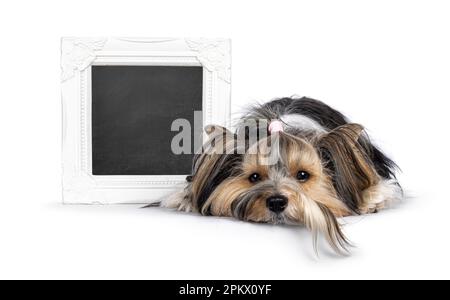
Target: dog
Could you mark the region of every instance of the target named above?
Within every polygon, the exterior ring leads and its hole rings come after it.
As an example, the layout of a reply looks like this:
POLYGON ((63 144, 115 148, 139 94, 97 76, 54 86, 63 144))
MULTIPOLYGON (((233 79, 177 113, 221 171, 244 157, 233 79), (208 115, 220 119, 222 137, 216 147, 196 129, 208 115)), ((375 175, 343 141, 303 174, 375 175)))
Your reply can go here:
POLYGON ((304 97, 300 98, 280 98, 264 104, 252 106, 237 123, 235 132, 219 126, 209 126, 205 128, 208 138, 201 151, 195 155, 191 175, 187 177, 185 187, 175 194, 160 202, 160 206, 187 212, 195 212, 205 215, 232 217, 245 221, 277 224, 304 225, 312 232, 314 249, 317 253, 317 235, 322 234, 335 251, 342 254, 348 251, 349 242, 342 230, 338 219, 346 216, 373 213, 402 198, 402 189, 396 178, 397 165, 371 142, 362 125, 351 123, 343 114, 320 101, 304 97))

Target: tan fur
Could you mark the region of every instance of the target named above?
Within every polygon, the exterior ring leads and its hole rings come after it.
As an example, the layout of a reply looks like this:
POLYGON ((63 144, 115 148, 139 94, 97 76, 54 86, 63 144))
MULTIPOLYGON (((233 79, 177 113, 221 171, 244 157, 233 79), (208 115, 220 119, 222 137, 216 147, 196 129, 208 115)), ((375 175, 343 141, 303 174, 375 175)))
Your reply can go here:
MULTIPOLYGON (((295 178, 297 172, 301 170, 307 171, 311 174, 311 178, 305 183, 300 183, 294 180, 289 183, 285 179, 278 184, 278 191, 283 195, 287 196, 292 206, 297 211, 290 217, 301 223, 303 205, 298 203, 301 198, 298 193, 304 193, 308 198, 324 205, 330 209, 334 215, 339 217, 351 214, 346 207, 337 197, 332 186, 330 179, 324 172, 320 158, 311 144, 299 138, 290 136, 283 146, 281 156, 291 177, 295 178)), ((247 154, 242 164, 242 175, 237 178, 232 178, 224 181, 212 194, 203 208, 205 209, 211 204, 212 213, 216 215, 231 216, 231 205, 234 199, 251 187, 247 178, 253 173, 259 173, 264 181, 269 179, 269 171, 270 167, 262 163, 266 156, 261 154, 247 154)), ((254 205, 255 210, 248 215, 249 220, 258 222, 267 220, 268 216, 264 201, 257 201, 254 205)), ((258 145, 260 152, 266 153, 265 147, 271 144, 263 139, 258 145)), ((208 166, 214 159, 214 155, 203 163, 208 166)), ((207 177, 202 174, 203 169, 199 169, 201 179, 207 177)), ((194 186, 198 187, 202 185, 195 182, 194 186)))
MULTIPOLYGON (((234 138, 232 133, 226 128, 216 125, 210 125, 205 127, 205 131, 208 135, 209 139, 204 146, 204 150, 200 158, 200 162, 198 166, 194 166, 195 170, 195 177, 191 186, 192 199, 195 200, 198 196, 203 189, 210 175, 211 170, 214 169, 215 165, 222 156, 222 153, 233 152, 234 138)), ((192 207, 197 211, 199 210, 194 200, 192 207)))
POLYGON ((253 204, 250 208, 247 217, 247 219, 252 221, 255 222, 266 222, 270 218, 268 212, 265 199, 262 197, 257 200, 253 204))
POLYGON ((244 180, 240 178, 230 178, 232 179, 225 180, 211 195, 205 204, 203 209, 206 210, 211 205, 211 211, 213 215, 224 216, 232 216, 231 207, 233 200, 248 189, 249 185, 248 181, 244 180))
POLYGON ((330 132, 319 137, 316 142, 317 147, 327 149, 335 159, 335 163, 337 171, 337 176, 344 181, 344 185, 354 197, 358 207, 361 208, 365 206, 363 191, 379 183, 380 177, 377 173, 371 161, 362 149, 360 144, 358 143, 358 139, 363 132, 363 127, 358 124, 347 124, 337 128, 330 132))

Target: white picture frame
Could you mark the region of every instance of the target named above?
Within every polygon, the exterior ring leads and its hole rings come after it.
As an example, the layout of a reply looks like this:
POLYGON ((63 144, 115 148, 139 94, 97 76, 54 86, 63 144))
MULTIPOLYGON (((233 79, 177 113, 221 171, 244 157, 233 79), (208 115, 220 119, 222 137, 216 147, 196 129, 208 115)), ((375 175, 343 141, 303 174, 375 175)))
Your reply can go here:
POLYGON ((154 202, 176 190, 185 180, 186 176, 164 175, 138 176, 92 176, 91 103, 91 65, 151 65, 174 66, 203 66, 203 123, 228 126, 230 121, 230 98, 231 44, 229 39, 208 39, 200 38, 194 39, 172 38, 89 38, 63 37, 61 41, 61 78, 63 117, 62 148, 63 178, 63 203, 68 204, 137 204, 154 202))

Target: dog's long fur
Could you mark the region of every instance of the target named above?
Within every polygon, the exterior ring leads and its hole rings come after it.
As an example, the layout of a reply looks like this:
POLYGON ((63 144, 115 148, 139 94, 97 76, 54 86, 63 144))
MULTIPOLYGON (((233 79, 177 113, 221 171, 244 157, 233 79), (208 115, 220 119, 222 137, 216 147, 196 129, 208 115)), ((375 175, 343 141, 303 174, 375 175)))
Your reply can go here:
POLYGON ((278 99, 262 105, 254 105, 237 124, 235 133, 218 126, 209 126, 205 129, 209 135, 209 139, 205 144, 202 152, 194 157, 192 173, 184 190, 163 201, 162 206, 209 215, 234 217, 245 221, 306 225, 314 234, 314 244, 316 249, 317 234, 321 232, 336 252, 341 252, 346 249, 348 242, 342 231, 337 218, 348 215, 375 212, 393 201, 402 197, 402 190, 395 177, 397 165, 378 149, 371 141, 361 125, 351 123, 339 112, 320 101, 304 97, 278 99), (269 133, 269 137, 252 141, 249 137, 257 133, 251 130, 267 130, 267 122, 278 120, 284 123, 284 132, 269 133), (287 199, 286 207, 280 212, 268 209, 269 198, 287 199), (300 171, 309 175, 306 180, 298 181, 300 171), (245 136, 246 144, 239 144, 238 136, 245 136), (255 121, 257 125, 254 129, 246 126, 251 121, 255 121), (266 159, 273 159, 273 164, 264 164, 266 159), (249 178, 253 176, 259 180, 254 182, 249 178))

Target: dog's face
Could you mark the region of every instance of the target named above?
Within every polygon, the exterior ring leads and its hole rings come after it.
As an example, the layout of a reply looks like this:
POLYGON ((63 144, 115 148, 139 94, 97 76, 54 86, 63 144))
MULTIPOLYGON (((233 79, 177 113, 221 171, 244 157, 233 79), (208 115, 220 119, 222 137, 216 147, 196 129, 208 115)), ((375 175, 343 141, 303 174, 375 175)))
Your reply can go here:
POLYGON ((243 159, 240 172, 224 181, 221 184, 211 196, 211 214, 232 216, 246 221, 293 224, 305 224, 308 218, 316 218, 315 214, 320 213, 320 206, 330 209, 334 215, 342 215, 347 212, 345 207, 336 197, 330 178, 325 172, 318 154, 314 147, 304 140, 283 133, 273 139, 265 138, 250 149, 243 159))
POLYGON ((236 143, 231 133, 225 129, 211 138, 216 141, 209 146, 210 150, 200 155, 194 164, 194 177, 187 194, 195 205, 197 210, 204 214, 233 217, 247 221, 280 224, 303 224, 313 231, 314 240, 321 231, 334 249, 339 252, 347 243, 336 218, 351 214, 349 209, 337 194, 336 187, 343 181, 346 187, 355 187, 363 191, 360 187, 371 183, 367 179, 371 176, 359 176, 372 168, 366 164, 356 144, 361 128, 355 125, 349 125, 313 139, 306 139, 284 132, 278 132, 260 140, 246 149, 243 154, 224 154, 216 153, 217 148, 236 150, 236 143), (328 168, 323 166, 333 159, 334 176, 333 180, 328 168), (223 138, 230 135, 233 138, 223 138), (325 157, 322 151, 326 151, 325 157))

